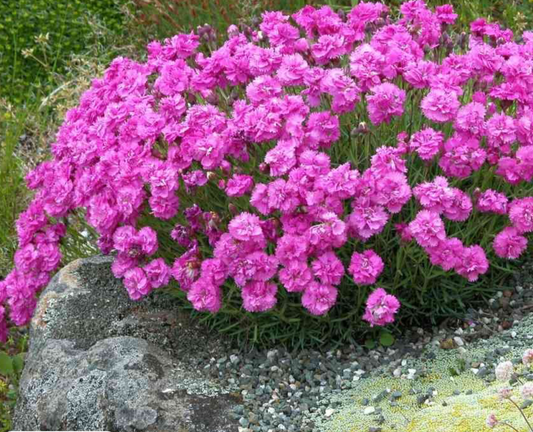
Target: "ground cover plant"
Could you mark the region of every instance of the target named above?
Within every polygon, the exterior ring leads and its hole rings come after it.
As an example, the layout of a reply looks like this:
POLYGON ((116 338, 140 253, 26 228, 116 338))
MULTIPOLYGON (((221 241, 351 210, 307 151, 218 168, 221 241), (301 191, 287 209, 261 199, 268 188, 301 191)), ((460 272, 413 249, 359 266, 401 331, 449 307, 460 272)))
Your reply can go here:
POLYGON ((328 7, 306 7, 290 17, 279 12, 265 12, 258 30, 245 33, 231 25, 227 41, 219 48, 210 47, 209 27, 200 36, 190 32, 150 44, 145 64, 119 57, 67 115, 52 147, 53 159, 40 165, 27 178, 28 186, 38 192, 17 223, 19 250, 15 256, 15 269, 0 285, 12 324, 27 324, 36 304, 35 294, 46 284, 62 258, 59 246, 71 215, 84 215, 104 253, 116 253, 114 272, 135 300, 175 280, 170 289, 187 298, 197 311, 210 312, 219 327, 224 324, 258 340, 264 337, 287 341, 301 336, 319 341, 325 337, 348 338, 366 321, 373 327, 392 323, 399 308, 403 322, 453 314, 469 303, 495 291, 527 249, 527 234, 532 231, 533 121, 530 97, 533 37, 526 31, 518 43, 513 32, 479 18, 471 24, 470 36, 455 37, 446 30, 458 18, 449 4, 431 10, 421 1, 402 3, 400 19, 394 19, 382 3, 361 3, 343 16, 328 7))

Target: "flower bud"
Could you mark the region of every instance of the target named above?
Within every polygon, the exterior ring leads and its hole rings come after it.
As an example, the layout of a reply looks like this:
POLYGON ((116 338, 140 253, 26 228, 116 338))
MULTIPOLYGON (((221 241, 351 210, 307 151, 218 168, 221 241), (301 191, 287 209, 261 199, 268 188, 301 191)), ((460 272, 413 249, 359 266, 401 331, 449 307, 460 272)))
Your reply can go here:
POLYGON ((369 133, 369 129, 366 123, 367 122, 361 122, 356 128, 352 129, 351 134, 352 138, 353 137, 369 133))
POLYGON ((238 210, 236 206, 232 203, 231 202, 228 206, 228 209, 231 214, 235 216, 236 215, 238 214, 238 210))
POLYGON ((216 106, 219 104, 219 98, 217 94, 213 92, 212 92, 206 97, 206 101, 210 104, 216 106))
POLYGON ((494 428, 499 422, 496 417, 493 413, 489 415, 486 420, 486 425, 490 428, 494 428))

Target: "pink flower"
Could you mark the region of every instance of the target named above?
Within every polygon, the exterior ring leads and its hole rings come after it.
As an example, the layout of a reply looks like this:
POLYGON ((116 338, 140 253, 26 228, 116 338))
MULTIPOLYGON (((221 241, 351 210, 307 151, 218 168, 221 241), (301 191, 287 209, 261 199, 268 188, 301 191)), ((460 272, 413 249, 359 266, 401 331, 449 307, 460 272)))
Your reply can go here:
POLYGON ((441 150, 443 148, 444 136, 442 132, 438 132, 428 126, 427 128, 413 134, 409 143, 409 148, 417 152, 417 153, 422 160, 432 160, 441 150))
POLYGON ((460 190, 456 188, 452 188, 450 200, 447 204, 444 210, 443 215, 447 218, 454 221, 465 221, 470 216, 473 206, 472 202, 469 197, 465 193, 460 190))
POLYGON ((421 107, 424 114, 428 119, 441 123, 450 121, 454 119, 460 106, 460 103, 455 92, 451 91, 446 91, 438 89, 434 89, 422 100, 421 107))
POLYGON ((522 360, 523 364, 526 366, 533 364, 533 349, 528 349, 523 353, 522 360))
POLYGON ((527 238, 519 234, 516 228, 512 227, 507 227, 494 238, 493 247, 497 255, 502 258, 511 259, 517 259, 526 250, 528 241, 527 238))
POLYGON ((322 65, 327 64, 331 60, 336 58, 346 53, 347 49, 345 40, 342 35, 326 35, 320 36, 317 42, 311 47, 312 54, 317 64, 322 65))
POLYGON ((437 265, 441 267, 446 271, 456 269, 460 264, 462 258, 464 246, 460 239, 454 238, 442 240, 437 246, 427 249, 432 265, 437 265))
POLYGON ((304 291, 313 279, 312 273, 308 266, 305 262, 294 260, 296 261, 290 261, 286 267, 279 271, 279 279, 287 291, 292 292, 300 292, 304 291))
POLYGON ((124 278, 124 285, 127 290, 129 295, 132 300, 138 300, 150 293, 153 288, 150 283, 143 269, 138 267, 126 271, 124 278))
POLYGON ((499 421, 494 413, 490 413, 492 414, 489 414, 486 420, 486 425, 490 428, 494 428, 499 422, 499 421))
POLYGON ((505 194, 497 192, 491 189, 488 189, 477 196, 476 207, 479 211, 484 212, 491 212, 499 214, 507 214, 508 200, 505 194))
POLYGON ((523 384, 520 390, 521 397, 525 400, 533 398, 533 384, 532 382, 528 382, 528 383, 523 384))
POLYGON ((332 115, 328 110, 324 112, 315 112, 310 114, 308 121, 306 136, 309 142, 313 147, 318 146, 328 148, 330 147, 332 143, 339 139, 340 135, 340 129, 339 120, 337 116, 332 115))
POLYGON ((484 119, 486 112, 485 106, 477 102, 472 102, 459 109, 455 122, 455 126, 456 130, 467 133, 473 136, 482 137, 485 133, 485 123, 484 119))
POLYGON ((354 252, 351 258, 350 264, 348 271, 352 276, 355 283, 359 285, 369 285, 374 284, 384 268, 384 264, 380 256, 376 254, 373 250, 367 250, 362 253, 354 252))
POLYGON ((514 370, 513 363, 510 361, 507 361, 499 363, 495 369, 495 374, 497 379, 501 381, 506 381, 510 380, 514 372, 514 370))
POLYGON ((255 215, 244 212, 232 219, 228 226, 229 232, 234 239, 245 242, 251 241, 256 242, 260 242, 264 240, 263 232, 260 223, 260 219, 255 215))
POLYGON ((365 240, 381 232, 389 220, 389 216, 381 205, 369 205, 367 206, 358 206, 354 208, 352 213, 349 215, 346 223, 355 235, 365 240))
POLYGON ((314 281, 309 284, 302 297, 302 305, 312 314, 317 316, 326 314, 334 305, 336 302, 338 292, 336 288, 330 285, 325 285, 314 281))
POLYGON ((241 175, 235 174, 228 182, 226 188, 226 194, 231 197, 235 197, 242 196, 249 192, 253 186, 253 177, 246 175, 241 175))
POLYGON ((519 233, 527 233, 533 231, 533 197, 527 197, 529 198, 517 199, 513 200, 510 205, 509 210, 509 217, 514 226, 519 233))
POLYGON ((187 293, 187 298, 197 311, 216 313, 222 307, 222 292, 219 286, 213 284, 202 278, 201 278, 194 282, 191 286, 187 293))
POLYGON ((449 4, 444 4, 446 5, 438 6, 436 8, 436 14, 439 21, 444 24, 454 24, 458 16, 454 11, 453 5, 449 4))
POLYGON ((257 281, 252 281, 245 285, 242 290, 243 306, 248 312, 263 312, 272 309, 275 305, 277 301, 276 295, 277 291, 277 285, 271 282, 257 281))
POLYGON ((393 115, 394 116, 401 116, 404 110, 403 106, 406 96, 405 92, 392 83, 384 83, 370 88, 371 94, 367 96, 369 116, 374 125, 378 125, 384 122, 389 123, 393 115))
POLYGON ((153 228, 149 227, 143 227, 137 234, 136 238, 134 238, 144 254, 148 255, 153 255, 157 251, 158 247, 157 234, 153 228))
POLYGON ((458 274, 466 278, 471 282, 475 282, 479 277, 479 275, 486 273, 489 267, 489 263, 486 257, 484 250, 479 246, 475 245, 476 246, 467 247, 463 248, 463 253, 458 265, 455 267, 458 274))
POLYGON ((337 257, 334 252, 328 251, 319 256, 317 259, 313 261, 311 266, 314 276, 318 278, 324 285, 338 285, 344 275, 344 268, 342 262, 337 257))
POLYGON ((427 248, 435 247, 439 245, 441 241, 446 240, 446 235, 443 222, 437 213, 426 210, 422 210, 417 215, 414 221, 409 224, 409 228, 410 232, 420 246, 427 248))
POLYGON ((400 307, 400 303, 395 296, 387 294, 383 288, 378 288, 370 294, 367 300, 365 312, 362 319, 369 322, 372 328, 375 325, 383 326, 394 322, 394 316, 400 307))
POLYGON ((157 259, 153 260, 148 264, 143 267, 145 273, 149 283, 151 287, 155 289, 169 284, 171 274, 171 270, 162 258, 157 259))
POLYGON ((374 199, 376 203, 385 206, 390 213, 399 213, 404 205, 408 202, 411 197, 411 189, 405 175, 396 172, 392 172, 377 179, 376 184, 376 194, 374 199))

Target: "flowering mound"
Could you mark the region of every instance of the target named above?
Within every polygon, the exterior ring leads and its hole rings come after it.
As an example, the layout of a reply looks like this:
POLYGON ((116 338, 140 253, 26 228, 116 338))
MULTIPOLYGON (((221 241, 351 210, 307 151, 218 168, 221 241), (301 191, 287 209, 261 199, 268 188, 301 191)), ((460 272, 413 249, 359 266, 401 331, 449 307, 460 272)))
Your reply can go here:
MULTIPOLYGON (((398 310, 410 317, 439 316, 454 310, 480 294, 467 283, 501 278, 527 247, 527 234, 533 231, 533 138, 533 33, 526 31, 518 43, 511 31, 479 19, 472 23, 470 36, 454 36, 455 13, 449 4, 429 10, 422 0, 403 3, 399 20, 393 21, 385 4, 362 2, 342 17, 327 6, 318 9, 308 6, 290 17, 280 12, 265 12, 258 30, 229 27, 227 42, 211 51, 196 34, 180 34, 163 42, 150 42, 146 63, 118 57, 82 97, 79 106, 69 111, 52 147, 53 160, 43 163, 27 176, 28 187, 36 190, 35 199, 18 220, 19 249, 15 257, 15 268, 0 285, 0 304, 8 305, 10 321, 18 326, 28 322, 36 304, 35 296, 62 260, 59 246, 69 215, 80 212, 99 237, 98 246, 104 254, 115 253, 113 270, 134 300, 175 282, 196 310, 231 316, 243 325, 254 320, 249 312, 267 312, 264 323, 282 323, 304 332, 314 326, 317 335, 346 333, 363 319, 372 326, 392 323, 398 310), (311 317, 328 314, 324 320, 311 317)), ((5 337, 7 313, 0 307, 2 333, 5 337)))

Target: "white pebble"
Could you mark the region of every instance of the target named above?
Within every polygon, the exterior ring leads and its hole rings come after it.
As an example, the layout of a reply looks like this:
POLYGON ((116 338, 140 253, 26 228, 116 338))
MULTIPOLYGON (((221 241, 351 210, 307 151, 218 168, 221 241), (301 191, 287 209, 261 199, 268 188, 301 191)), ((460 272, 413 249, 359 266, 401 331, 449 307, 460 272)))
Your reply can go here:
POLYGON ((369 415, 375 412, 375 408, 371 406, 372 407, 369 407, 365 408, 364 413, 365 415, 369 415))
POLYGON ((455 336, 453 339, 457 345, 457 346, 462 347, 464 346, 464 342, 461 337, 455 336))
POLYGON ((326 417, 330 417, 335 411, 334 409, 330 408, 325 411, 325 415, 326 417))

